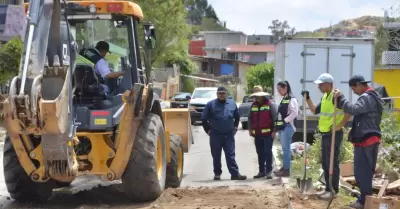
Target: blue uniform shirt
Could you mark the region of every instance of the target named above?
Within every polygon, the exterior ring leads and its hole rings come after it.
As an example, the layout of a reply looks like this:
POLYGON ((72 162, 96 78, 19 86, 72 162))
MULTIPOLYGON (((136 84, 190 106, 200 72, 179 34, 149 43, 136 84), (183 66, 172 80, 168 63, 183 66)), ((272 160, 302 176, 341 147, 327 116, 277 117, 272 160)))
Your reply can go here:
POLYGON ((236 102, 230 99, 227 99, 226 102, 221 102, 217 99, 211 100, 213 101, 208 102, 203 111, 201 120, 209 122, 210 131, 210 135, 214 135, 233 134, 235 129, 235 121, 238 125, 239 118, 240 118, 237 107, 236 102))

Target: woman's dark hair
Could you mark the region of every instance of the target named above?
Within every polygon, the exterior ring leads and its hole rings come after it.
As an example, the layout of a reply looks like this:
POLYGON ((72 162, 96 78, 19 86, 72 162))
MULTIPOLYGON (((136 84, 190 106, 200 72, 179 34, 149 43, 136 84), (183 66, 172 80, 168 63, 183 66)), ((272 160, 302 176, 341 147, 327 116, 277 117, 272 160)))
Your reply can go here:
POLYGON ((283 88, 287 88, 287 93, 288 95, 292 95, 291 87, 288 81, 281 81, 276 84, 283 88))

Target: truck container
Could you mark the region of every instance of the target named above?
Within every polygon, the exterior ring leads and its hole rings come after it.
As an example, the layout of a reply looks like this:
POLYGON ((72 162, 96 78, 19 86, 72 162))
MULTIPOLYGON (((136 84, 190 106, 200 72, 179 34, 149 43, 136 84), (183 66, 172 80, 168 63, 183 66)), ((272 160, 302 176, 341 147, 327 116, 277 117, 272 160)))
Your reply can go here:
MULTIPOLYGON (((303 106, 303 99, 301 95, 302 89, 306 89, 310 92, 310 96, 315 106, 319 103, 323 95, 318 88, 318 85, 313 83, 321 73, 328 73, 332 75, 334 79, 334 88, 339 88, 346 98, 353 102, 357 100, 358 96, 354 94, 348 84, 350 77, 354 75, 362 75, 366 80, 373 81, 374 61, 374 39, 360 39, 314 38, 283 38, 277 44, 275 54, 276 59, 275 63, 274 80, 275 87, 280 81, 286 80, 290 83, 293 94, 297 99, 300 107, 299 114, 295 123, 297 129, 292 141, 297 141, 302 140, 303 125, 304 121, 303 106)), ((317 128, 318 115, 313 115, 307 107, 306 116, 307 114, 307 132, 311 135, 317 128)), ((278 105, 282 98, 275 88, 274 95, 274 100, 278 105)))

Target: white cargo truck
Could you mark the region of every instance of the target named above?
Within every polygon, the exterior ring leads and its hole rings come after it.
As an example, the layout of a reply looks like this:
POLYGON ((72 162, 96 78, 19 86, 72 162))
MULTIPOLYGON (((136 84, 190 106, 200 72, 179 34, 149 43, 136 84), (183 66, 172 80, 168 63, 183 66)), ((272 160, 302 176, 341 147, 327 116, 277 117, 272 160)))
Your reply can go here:
MULTIPOLYGON (((320 101, 322 94, 314 82, 321 73, 330 73, 334 78, 334 88, 338 88, 343 92, 344 96, 354 102, 357 100, 358 96, 352 93, 348 85, 349 78, 353 75, 362 75, 367 80, 373 81, 374 57, 374 39, 352 39, 320 38, 284 38, 277 43, 275 53, 275 63, 274 82, 275 86, 280 81, 287 80, 290 84, 294 95, 298 100, 300 107, 299 115, 296 122, 296 132, 292 141, 298 141, 302 139, 303 126, 304 118, 302 109, 303 101, 301 94, 302 89, 307 89, 310 93, 310 97, 316 106, 320 101)), ((318 116, 314 115, 307 109, 307 132, 311 135, 317 127, 318 116)), ((275 89, 274 96, 275 102, 280 103, 281 97, 275 89)))

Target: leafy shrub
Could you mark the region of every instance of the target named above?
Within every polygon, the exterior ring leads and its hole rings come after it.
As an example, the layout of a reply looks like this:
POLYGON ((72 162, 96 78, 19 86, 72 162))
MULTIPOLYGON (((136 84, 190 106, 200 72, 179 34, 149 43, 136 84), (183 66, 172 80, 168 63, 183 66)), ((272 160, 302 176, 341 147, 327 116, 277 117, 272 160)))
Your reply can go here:
POLYGON ((10 79, 18 74, 20 62, 21 57, 23 48, 23 44, 20 38, 18 37, 12 39, 2 46, 1 45, 0 52, 0 83, 4 83, 8 81, 10 79))
MULTIPOLYGON (((322 162, 321 159, 322 158, 321 147, 322 136, 319 134, 314 134, 315 140, 313 145, 309 149, 307 152, 307 164, 309 168, 308 172, 308 176, 312 177, 314 179, 318 178, 320 173, 319 170, 321 167, 322 162)), ((348 130, 345 130, 340 152, 339 159, 340 163, 353 160, 353 145, 347 141, 348 130)), ((294 176, 301 177, 304 171, 304 162, 303 157, 296 156, 292 162, 293 172, 294 176)))
POLYGON ((382 120, 381 124, 382 136, 382 141, 379 154, 378 161, 379 167, 385 172, 391 171, 395 169, 399 169, 400 167, 400 126, 397 119, 395 115, 386 115, 382 120))
POLYGON ((264 91, 273 94, 273 90, 272 92, 274 81, 274 64, 270 63, 269 64, 265 63, 261 63, 259 64, 249 68, 247 71, 246 77, 247 89, 247 93, 251 93, 253 89, 253 87, 257 85, 261 85, 263 87, 264 91))
MULTIPOLYGON (((385 172, 392 171, 400 168, 400 126, 395 115, 384 115, 381 124, 382 137, 381 150, 380 150, 377 163, 381 169, 385 172)), ((307 164, 310 168, 308 171, 308 175, 313 178, 319 178, 319 170, 321 167, 321 136, 316 134, 315 139, 315 143, 311 146, 307 153, 307 164)), ((353 151, 354 149, 352 144, 347 141, 349 130, 345 130, 343 141, 341 147, 341 152, 339 158, 340 162, 353 161, 354 156, 353 151)), ((292 165, 293 175, 300 178, 303 174, 303 158, 298 156, 293 158, 292 165)))

